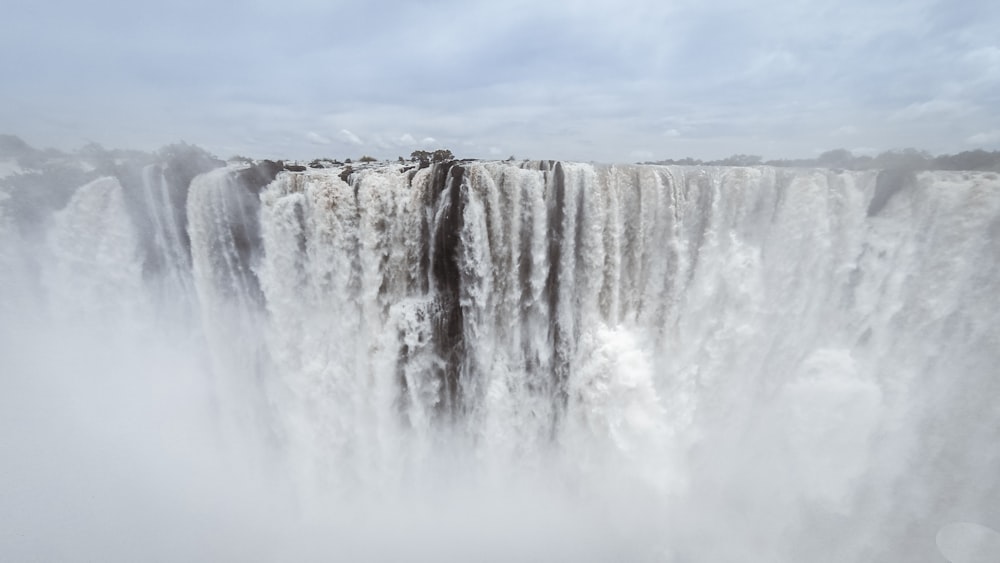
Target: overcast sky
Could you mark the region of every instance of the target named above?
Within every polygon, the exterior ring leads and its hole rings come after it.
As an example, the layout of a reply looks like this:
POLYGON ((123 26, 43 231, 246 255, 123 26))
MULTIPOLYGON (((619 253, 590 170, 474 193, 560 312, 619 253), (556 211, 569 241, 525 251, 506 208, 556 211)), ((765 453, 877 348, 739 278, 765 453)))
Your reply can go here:
POLYGON ((150 149, 181 140, 200 145, 222 157, 404 156, 416 148, 449 147, 459 156, 629 161, 688 156, 711 159, 741 152, 774 157, 804 157, 841 146, 860 153, 912 146, 936 153, 1000 147, 1000 2, 993 0, 837 0, 770 2, 734 0, 571 1, 470 1, 176 0, 154 3, 131 0, 16 1, 3 6, 0 29, 0 133, 15 133, 34 145, 72 149, 92 140, 108 147, 150 149))

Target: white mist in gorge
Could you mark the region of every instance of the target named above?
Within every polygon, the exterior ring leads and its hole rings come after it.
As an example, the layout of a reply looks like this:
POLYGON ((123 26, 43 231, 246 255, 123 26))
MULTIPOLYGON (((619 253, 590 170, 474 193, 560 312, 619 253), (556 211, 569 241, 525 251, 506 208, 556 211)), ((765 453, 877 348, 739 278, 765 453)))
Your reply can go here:
POLYGON ((1000 521, 1000 306, 1000 179, 989 172, 859 172, 761 167, 607 166, 553 162, 447 162, 286 171, 271 163, 222 167, 176 156, 77 185, 62 185, 65 198, 42 201, 5 187, 0 201, 0 558, 16 561, 869 561, 970 561, 988 551, 1000 521))

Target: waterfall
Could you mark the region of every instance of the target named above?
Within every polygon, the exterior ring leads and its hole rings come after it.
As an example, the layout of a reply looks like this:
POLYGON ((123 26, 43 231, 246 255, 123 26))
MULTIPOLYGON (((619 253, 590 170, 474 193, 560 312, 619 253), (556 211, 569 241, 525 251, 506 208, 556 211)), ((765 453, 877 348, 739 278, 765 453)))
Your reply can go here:
POLYGON ((761 167, 605 166, 548 161, 517 163, 455 161, 422 167, 391 165, 268 173, 247 165, 223 167, 179 183, 162 163, 146 165, 137 184, 106 176, 85 185, 37 231, 19 231, 6 194, 0 192, 0 298, 5 424, 0 436, 12 446, 1 519, 13 527, 11 558, 128 560, 157 555, 196 560, 494 560, 809 561, 940 560, 935 541, 954 542, 955 522, 1000 527, 1000 409, 1000 306, 1000 183, 994 173, 859 172, 761 167), (37 521, 61 506, 66 520, 37 521), (119 528, 139 539, 115 544, 119 528))
POLYGON ((142 287, 141 265, 135 229, 125 212, 125 204, 122 187, 115 178, 101 178, 83 186, 76 192, 66 208, 55 214, 48 236, 48 246, 51 256, 43 262, 43 282, 46 287, 52 314, 67 320, 79 320, 87 322, 110 319, 115 322, 126 316, 130 319, 143 316, 145 296, 142 287))

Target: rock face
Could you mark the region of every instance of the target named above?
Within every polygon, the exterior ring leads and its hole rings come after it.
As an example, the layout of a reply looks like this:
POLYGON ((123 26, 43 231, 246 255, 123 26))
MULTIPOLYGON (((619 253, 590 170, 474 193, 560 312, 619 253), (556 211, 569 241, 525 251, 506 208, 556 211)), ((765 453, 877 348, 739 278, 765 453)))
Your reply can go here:
POLYGON ((905 189, 916 189, 916 173, 910 170, 894 169, 892 170, 883 170, 878 173, 875 190, 875 192, 868 206, 867 213, 869 217, 877 215, 886 205, 894 195, 905 189))
POLYGON ((276 162, 269 160, 263 160, 247 168, 234 173, 237 179, 238 184, 254 193, 258 193, 266 186, 271 183, 282 170, 287 170, 288 168, 276 162))
POLYGON ((460 261, 461 251, 461 238, 465 198, 463 187, 465 169, 453 163, 441 163, 433 168, 428 195, 427 208, 436 210, 434 222, 430 233, 431 255, 430 271, 439 295, 440 309, 434 320, 434 340, 438 355, 444 362, 442 381, 445 399, 441 405, 452 411, 460 405, 460 380, 465 354, 463 311, 461 304, 464 283, 460 261))
POLYGON ((341 180, 345 182, 349 182, 350 178, 354 171, 352 166, 348 165, 343 168, 343 170, 337 175, 341 180))

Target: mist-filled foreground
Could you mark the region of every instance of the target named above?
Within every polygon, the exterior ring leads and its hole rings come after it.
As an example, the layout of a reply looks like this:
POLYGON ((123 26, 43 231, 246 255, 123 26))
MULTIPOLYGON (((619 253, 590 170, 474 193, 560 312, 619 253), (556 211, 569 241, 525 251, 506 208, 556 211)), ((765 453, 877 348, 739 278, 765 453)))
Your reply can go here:
POLYGON ((938 561, 971 557, 962 537, 1000 527, 1000 184, 995 174, 843 172, 799 169, 638 166, 607 167, 562 163, 438 163, 419 170, 380 165, 343 174, 339 168, 290 172, 174 160, 86 183, 50 210, 18 193, 0 193, 0 557, 7 561, 846 561, 938 561))

